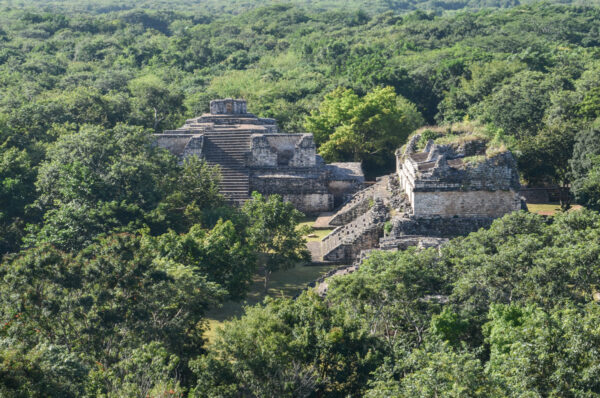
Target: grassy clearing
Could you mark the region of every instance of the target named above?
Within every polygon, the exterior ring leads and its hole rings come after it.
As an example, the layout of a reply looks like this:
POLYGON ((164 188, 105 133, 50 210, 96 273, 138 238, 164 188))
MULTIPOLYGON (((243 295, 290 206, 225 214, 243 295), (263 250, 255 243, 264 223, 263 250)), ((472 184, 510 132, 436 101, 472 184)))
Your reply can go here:
POLYGON ((207 314, 208 322, 208 329, 205 333, 205 337, 210 340, 214 337, 216 329, 221 326, 226 321, 242 315, 244 311, 244 306, 251 306, 259 303, 263 301, 265 297, 292 297, 299 293, 310 283, 314 281, 337 265, 315 266, 303 266, 299 265, 292 269, 278 272, 272 274, 269 286, 268 292, 264 292, 263 280, 260 275, 256 275, 250 290, 244 302, 225 302, 222 307, 214 310, 207 314))
POLYGON ((316 219, 308 219, 303 222, 299 223, 298 228, 306 226, 310 227, 310 231, 305 237, 308 242, 313 241, 320 241, 334 229, 314 229, 313 226, 316 219))
MULTIPOLYGON (((561 211, 560 204, 556 203, 548 203, 546 204, 527 204, 528 208, 530 212, 548 216, 552 216, 561 211)), ((569 211, 575 211, 584 208, 580 205, 573 205, 569 211)))

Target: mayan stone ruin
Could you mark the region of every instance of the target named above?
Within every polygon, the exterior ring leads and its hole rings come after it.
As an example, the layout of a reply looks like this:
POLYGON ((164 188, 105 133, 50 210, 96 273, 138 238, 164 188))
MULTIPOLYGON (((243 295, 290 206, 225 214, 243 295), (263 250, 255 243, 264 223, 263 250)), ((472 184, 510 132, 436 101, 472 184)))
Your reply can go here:
POLYGON ((481 228, 490 226, 493 220, 511 212, 526 208, 519 194, 519 179, 515 159, 509 151, 482 135, 472 132, 445 130, 438 128, 434 131, 418 132, 412 135, 406 145, 396 152, 398 170, 394 174, 380 178, 375 184, 358 192, 342 207, 328 219, 329 225, 336 228, 320 242, 310 242, 310 248, 315 261, 349 264, 364 256, 370 249, 394 250, 405 249, 411 246, 425 247, 438 246, 453 237, 465 235, 481 228))
POLYGON ((278 194, 307 215, 323 215, 326 227, 335 228, 322 241, 308 243, 314 262, 352 264, 373 249, 392 250, 405 249, 411 246, 425 247, 438 246, 450 238, 464 235, 490 225, 495 219, 525 206, 519 194, 519 178, 514 157, 508 150, 476 132, 437 128, 418 131, 410 137, 407 144, 396 152, 396 173, 378 178, 376 183, 366 188, 360 163, 342 163, 326 164, 317 154, 312 134, 289 134, 280 132, 274 119, 260 118, 248 112, 245 100, 224 99, 211 101, 209 113, 189 120, 180 128, 155 135, 157 145, 168 149, 182 160, 189 156, 203 157, 210 165, 220 165, 222 175, 221 192, 233 203, 243 203, 254 190, 265 195, 278 194))
POLYGON ((332 210, 363 187, 364 177, 360 163, 342 163, 326 164, 317 153, 312 134, 289 134, 280 132, 274 119, 260 118, 248 112, 245 100, 224 99, 211 101, 210 113, 188 120, 182 127, 155 135, 157 144, 169 150, 182 160, 189 156, 204 158, 211 165, 219 165, 222 172, 221 193, 233 203, 243 203, 254 190, 265 195, 279 194, 309 216, 332 210))

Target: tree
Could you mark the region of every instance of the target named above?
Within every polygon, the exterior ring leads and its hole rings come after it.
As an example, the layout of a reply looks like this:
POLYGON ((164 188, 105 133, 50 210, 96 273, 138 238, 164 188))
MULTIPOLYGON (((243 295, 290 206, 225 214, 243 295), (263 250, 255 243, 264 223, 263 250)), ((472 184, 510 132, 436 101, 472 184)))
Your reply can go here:
POLYGON ((72 398, 81 397, 84 393, 84 385, 89 368, 75 353, 71 352, 64 346, 59 346, 45 343, 41 343, 29 349, 10 340, 0 337, 0 396, 8 398, 31 397, 39 398, 46 397, 63 397, 72 398))
POLYGON ((279 195, 272 195, 267 198, 254 191, 251 199, 244 204, 243 211, 247 215, 249 222, 247 230, 248 242, 257 255, 259 264, 264 276, 264 289, 267 290, 270 276, 275 271, 288 269, 299 263, 310 261, 310 255, 306 247, 306 240, 302 237, 308 234, 306 230, 297 228, 299 222, 303 216, 290 202, 283 202, 279 195))
POLYGON ((567 302, 583 306, 591 300, 600 282, 600 266, 598 262, 600 247, 594 237, 600 225, 599 214, 591 211, 562 212, 555 216, 549 225, 543 217, 522 212, 510 214, 494 222, 489 230, 482 230, 443 248, 442 255, 445 260, 454 264, 453 273, 457 278, 452 282, 454 287, 450 299, 461 319, 470 323, 469 332, 463 341, 477 345, 481 342, 481 325, 487 321, 489 308, 494 303, 503 304, 520 303, 524 305, 533 304, 549 309, 567 302))
POLYGON ((183 108, 183 95, 174 88, 167 86, 165 82, 156 75, 149 74, 130 81, 129 88, 133 96, 133 105, 139 114, 139 119, 145 126, 152 127, 154 131, 158 132, 161 124, 169 117, 178 114, 183 108))
POLYGON ((44 224, 31 227, 27 240, 28 245, 35 245, 37 241, 51 242, 66 250, 78 250, 90 243, 96 235, 113 231, 134 231, 148 224, 155 233, 163 233, 171 227, 179 232, 185 232, 194 224, 202 222, 202 210, 223 205, 223 198, 218 192, 219 171, 194 157, 178 166, 176 158, 164 150, 152 145, 152 137, 141 128, 119 125, 109 130, 94 126, 84 126, 78 131, 65 131, 47 151, 47 158, 40 166, 36 184, 40 195, 35 207, 43 214, 44 224))
POLYGON ((243 229, 233 224, 231 220, 224 221, 220 219, 211 231, 203 230, 199 224, 192 227, 187 234, 179 235, 172 231, 156 238, 156 250, 161 257, 187 265, 193 268, 197 274, 205 276, 210 281, 217 283, 226 290, 230 299, 240 299, 244 297, 250 286, 256 267, 256 259, 251 247, 247 244, 243 229))
POLYGON ((381 337, 390 348, 400 345, 409 349, 421 345, 429 327, 431 316, 438 313, 442 306, 436 297, 448 293, 443 285, 446 270, 433 249, 417 255, 415 250, 409 250, 395 253, 375 253, 363 262, 358 271, 349 276, 334 278, 328 290, 328 300, 337 305, 346 306, 353 317, 364 319, 371 332, 381 337))
POLYGON ((369 398, 381 398, 394 396, 411 397, 451 397, 455 398, 464 397, 485 397, 496 396, 494 383, 485 373, 485 369, 482 363, 473 352, 463 349, 455 350, 449 345, 432 338, 423 347, 414 350, 405 357, 392 364, 387 364, 376 371, 374 377, 375 378, 365 396, 369 398))
POLYGON ((507 135, 513 136, 519 139, 534 136, 543 124, 543 118, 545 110, 550 104, 550 91, 557 85, 540 72, 523 71, 513 76, 504 84, 485 98, 477 107, 475 114, 482 117, 484 121, 493 123, 497 127, 502 128, 507 135))
POLYGON ((588 91, 579 106, 579 114, 588 120, 595 120, 600 117, 600 87, 595 87, 588 91))
POLYGON ((597 194, 595 191, 597 171, 594 170, 597 168, 597 158, 600 154, 600 128, 595 126, 578 132, 573 150, 573 155, 570 163, 573 181, 573 191, 577 200, 594 208, 597 194))
POLYGON ((347 316, 341 307, 329 306, 313 292, 306 292, 295 300, 288 299, 268 300, 262 306, 250 307, 241 319, 229 322, 218 334, 207 355, 200 357, 194 365, 198 376, 198 384, 190 396, 199 397, 223 396, 290 397, 324 396, 335 397, 361 396, 369 373, 379 365, 381 359, 377 352, 377 340, 362 327, 360 320, 347 316))
POLYGON ((326 96, 319 109, 311 114, 307 119, 305 125, 307 129, 315 128, 316 142, 321 144, 318 152, 328 161, 364 161, 369 173, 390 169, 393 163, 393 151, 404 143, 409 134, 423 123, 423 119, 414 105, 402 97, 396 95, 392 87, 376 88, 360 99, 352 90, 338 89, 326 96))
POLYGON ((590 169, 585 177, 578 179, 573 185, 573 189, 577 202, 587 208, 600 211, 600 157, 599 155, 591 157, 592 164, 590 169))
POLYGON ((221 176, 218 166, 211 167, 203 160, 193 155, 185 159, 178 173, 174 178, 173 187, 174 191, 163 199, 151 215, 152 230, 166 232, 169 228, 181 233, 188 231, 192 225, 201 224, 203 219, 203 211, 210 209, 215 209, 225 205, 224 197, 219 193, 221 176))
POLYGON ((470 115, 471 107, 477 104, 489 95, 507 79, 526 67, 520 62, 500 60, 492 60, 494 61, 483 63, 474 63, 470 68, 470 74, 469 78, 462 78, 458 87, 451 89, 443 99, 439 105, 440 114, 438 116, 443 122, 459 122, 463 120, 465 116, 470 115))
POLYGON ((304 127, 313 134, 316 144, 320 145, 327 141, 334 132, 336 128, 342 124, 350 121, 354 108, 360 103, 360 99, 356 93, 351 89, 347 89, 339 87, 331 92, 326 94, 318 109, 313 111, 310 115, 306 117, 304 127))
POLYGON ((147 210, 152 209, 161 199, 171 183, 177 170, 176 159, 165 151, 152 145, 152 137, 144 129, 120 124, 113 129, 106 129, 96 126, 87 125, 76 131, 65 131, 56 142, 47 150, 47 160, 41 165, 36 185, 40 193, 40 206, 54 206, 76 200, 91 204, 100 201, 110 201, 134 203, 147 210))
POLYGON ((137 397, 183 396, 184 389, 181 385, 177 373, 180 360, 177 356, 172 354, 161 344, 157 342, 152 342, 133 349, 122 356, 123 359, 108 368, 98 365, 91 371, 86 382, 86 396, 104 396, 114 398, 126 396, 137 397))
POLYGON ((522 139, 519 145, 521 153, 518 159, 519 169, 526 180, 531 183, 549 183, 559 186, 561 191, 560 200, 562 210, 569 210, 571 201, 570 187, 572 175, 570 163, 578 127, 571 123, 561 123, 556 125, 546 126, 534 137, 526 137, 522 139))
MULTIPOLYGON (((223 291, 216 285, 194 271, 192 267, 157 257, 143 236, 121 234, 107 237, 86 248, 76 256, 62 252, 49 245, 43 245, 13 256, 0 267, 0 320, 4 326, 2 335, 31 347, 43 342, 64 347, 70 352, 78 353, 88 365, 97 362, 106 368, 120 361, 129 350, 154 341, 161 342, 168 352, 175 354, 186 364, 190 357, 200 354, 203 346, 203 316, 206 309, 222 297, 223 291)), ((186 372, 185 365, 180 371, 186 372)))
POLYGON ((27 205, 33 202, 35 198, 35 188, 33 183, 35 178, 35 171, 32 167, 30 158, 25 150, 20 150, 13 148, 6 149, 0 146, 0 258, 4 253, 17 251, 20 247, 21 240, 24 234, 24 224, 26 220, 25 210, 27 205))
POLYGON ((535 306, 495 305, 490 309, 490 321, 485 327, 487 341, 490 345, 490 358, 485 371, 493 378, 497 380, 502 389, 502 397, 542 396, 571 397, 597 395, 600 391, 600 331, 600 307, 594 303, 590 303, 578 309, 569 304, 564 308, 547 311, 535 306))

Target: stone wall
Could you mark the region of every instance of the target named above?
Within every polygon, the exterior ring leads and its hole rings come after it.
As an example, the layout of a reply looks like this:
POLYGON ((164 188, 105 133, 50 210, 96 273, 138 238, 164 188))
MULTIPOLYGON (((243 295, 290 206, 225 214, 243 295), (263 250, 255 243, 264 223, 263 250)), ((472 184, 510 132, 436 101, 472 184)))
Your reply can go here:
POLYGON ((340 209, 334 215, 329 222, 330 225, 335 226, 343 225, 348 223, 367 212, 371 207, 373 205, 375 196, 380 185, 387 185, 387 180, 381 181, 358 192, 340 209))
POLYGON ((204 141, 202 135, 178 134, 165 134, 163 135, 155 135, 155 145, 166 149, 181 159, 191 155, 195 155, 202 158, 203 152, 203 145, 204 141))
POLYGON ((251 189, 268 194, 277 193, 281 194, 286 193, 294 194, 317 193, 329 193, 327 189, 327 175, 318 169, 308 170, 296 170, 282 168, 278 170, 270 170, 252 169, 250 175, 251 189))
POLYGON ((214 100, 210 102, 210 113, 215 115, 218 114, 247 114, 247 105, 245 100, 239 100, 228 98, 226 99, 214 100))
POLYGON ((495 218, 489 217, 455 217, 451 218, 441 217, 422 218, 418 217, 394 217, 392 220, 392 229, 389 236, 384 239, 390 239, 413 235, 416 236, 442 237, 452 237, 463 236, 480 229, 489 227, 495 218))
POLYGON ((388 211, 382 200, 376 199, 372 208, 367 212, 346 225, 338 227, 323 239, 322 246, 323 259, 326 261, 352 263, 360 254, 362 250, 371 249, 377 247, 379 243, 379 239, 383 236, 383 226, 389 215, 388 211))
MULTIPOLYGON (((325 166, 329 175, 328 189, 334 196, 334 207, 338 207, 352 198, 354 194, 364 188, 364 174, 362 170, 362 166, 360 162, 342 162, 325 165, 325 166)), ((324 163, 319 155, 317 158, 317 164, 321 164, 324 163)))
POLYGON ((306 193, 304 194, 283 194, 282 197, 284 201, 292 203, 295 208, 307 215, 317 215, 323 212, 326 212, 333 208, 333 195, 326 193, 306 193))
POLYGON ((380 250, 406 250, 411 247, 415 247, 423 249, 431 247, 439 247, 450 240, 447 238, 433 237, 413 235, 408 235, 404 236, 391 236, 380 239, 380 250))
POLYGON ((310 168, 316 166, 316 148, 311 134, 256 134, 252 136, 248 164, 252 167, 274 168, 283 166, 301 168, 310 168))
POLYGON ((486 148, 483 142, 475 140, 467 142, 458 148, 436 145, 431 140, 423 152, 413 153, 415 144, 412 138, 403 154, 398 154, 402 160, 397 171, 401 188, 406 194, 412 206, 412 215, 419 217, 441 216, 446 217, 462 216, 469 217, 500 217, 505 214, 522 208, 521 199, 517 192, 520 186, 516 163, 512 154, 507 151, 488 158, 485 153, 486 148), (468 155, 477 158, 464 158, 468 155))
POLYGON ((273 168, 277 167, 277 153, 270 145, 265 135, 259 134, 254 134, 251 138, 250 150, 248 160, 248 165, 251 167, 266 167, 273 168))
POLYGON ((362 184, 356 180, 344 180, 340 181, 334 180, 330 180, 328 183, 328 187, 329 191, 333 194, 334 198, 334 208, 341 206, 352 198, 354 194, 362 188, 362 184))
POLYGON ((506 214, 521 209, 521 200, 518 194, 512 191, 439 191, 435 192, 413 192, 411 200, 414 215, 420 217, 440 216, 445 217, 452 217, 456 216, 467 217, 501 217, 506 214))
POLYGON ((333 216, 329 222, 329 225, 334 226, 340 226, 348 223, 368 211, 372 204, 373 196, 366 195, 354 196, 349 203, 348 203, 333 216))
POLYGON ((183 159, 193 155, 199 158, 203 158, 204 140, 204 136, 193 136, 190 140, 184 149, 182 156, 183 159))
POLYGON ((410 197, 410 191, 465 191, 486 190, 490 191, 501 190, 512 190, 517 191, 520 187, 518 174, 515 161, 511 153, 507 152, 491 158, 483 160, 473 164, 464 164, 462 159, 451 159, 439 158, 434 162, 418 162, 409 157, 404 162, 398 172, 402 187, 410 197))
POLYGON ((297 209, 308 215, 316 215, 322 212, 330 211, 333 207, 333 195, 327 190, 327 184, 326 173, 317 169, 310 170, 295 170, 287 168, 283 168, 278 171, 272 171, 261 169, 255 169, 251 170, 250 179, 250 190, 260 192, 266 195, 278 194, 282 196, 284 200, 289 201, 295 205, 297 209))

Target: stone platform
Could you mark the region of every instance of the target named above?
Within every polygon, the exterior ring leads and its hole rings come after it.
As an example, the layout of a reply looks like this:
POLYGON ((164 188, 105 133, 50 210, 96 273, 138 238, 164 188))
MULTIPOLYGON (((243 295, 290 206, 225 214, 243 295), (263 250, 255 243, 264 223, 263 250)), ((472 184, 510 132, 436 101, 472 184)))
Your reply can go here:
POLYGON ((224 99, 211 101, 209 113, 190 119, 180 128, 155 135, 157 145, 167 149, 182 160, 189 156, 204 158, 211 165, 220 165, 222 177, 220 191, 232 204, 240 204, 247 200, 253 190, 265 195, 277 194, 307 215, 314 215, 332 210, 362 188, 364 180, 361 164, 357 162, 326 164, 317 154, 312 134, 288 134, 279 132, 275 119, 260 118, 248 112, 245 100, 224 99))
POLYGON ((329 229, 334 228, 334 227, 330 225, 330 221, 334 214, 333 212, 326 212, 319 214, 318 218, 315 221, 312 227, 313 229, 320 230, 329 229))

